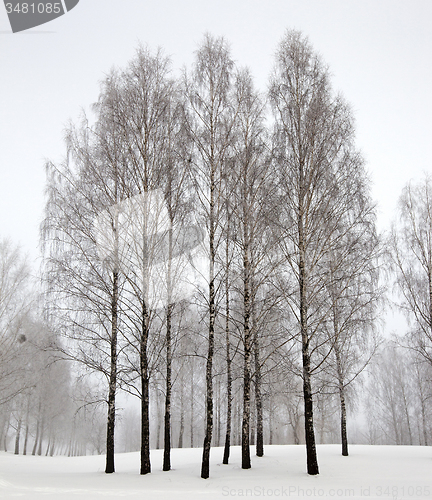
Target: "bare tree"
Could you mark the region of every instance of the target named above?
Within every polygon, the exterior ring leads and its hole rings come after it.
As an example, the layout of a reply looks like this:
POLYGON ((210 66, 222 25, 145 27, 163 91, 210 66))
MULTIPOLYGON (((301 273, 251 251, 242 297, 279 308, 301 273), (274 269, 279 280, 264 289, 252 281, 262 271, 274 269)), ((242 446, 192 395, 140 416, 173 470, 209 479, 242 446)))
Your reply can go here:
POLYGON ((313 364, 313 355, 322 343, 320 336, 322 322, 327 314, 324 304, 323 290, 331 278, 324 265, 331 257, 331 253, 343 244, 341 226, 348 213, 355 211, 356 194, 362 185, 361 157, 353 150, 353 122, 349 108, 341 97, 332 95, 328 71, 305 38, 299 32, 289 31, 281 43, 276 58, 276 64, 270 87, 270 96, 275 118, 274 147, 274 157, 280 189, 280 215, 281 247, 293 280, 293 286, 286 293, 287 303, 298 324, 302 347, 303 385, 305 412, 305 429, 308 473, 313 475, 319 473, 314 434, 312 372, 317 368, 313 364))
POLYGON ((236 76, 234 101, 237 111, 237 115, 233 161, 233 167, 227 176, 227 182, 231 185, 232 211, 232 238, 236 251, 234 255, 234 272, 237 276, 233 283, 233 289, 241 299, 242 319, 243 366, 243 408, 242 431, 242 468, 250 468, 250 429, 251 407, 251 384, 254 377, 258 422, 258 454, 262 456, 262 417, 260 393, 261 369, 259 357, 258 316, 258 299, 260 290, 268 280, 274 269, 269 256, 270 250, 274 245, 274 236, 268 225, 269 214, 272 210, 273 191, 270 166, 267 150, 264 119, 265 103, 253 87, 252 78, 248 70, 243 70, 236 76), (242 284, 237 287, 236 281, 242 284))
POLYGON ((91 128, 86 117, 78 126, 70 125, 66 138, 68 156, 62 164, 47 163, 47 179, 45 217, 42 227, 42 237, 45 253, 45 274, 47 310, 50 320, 64 335, 66 341, 62 349, 62 356, 79 362, 93 372, 101 373, 106 379, 108 387, 106 402, 108 407, 107 428, 106 473, 114 473, 114 435, 118 366, 119 299, 121 284, 119 268, 118 228, 118 212, 115 208, 125 195, 121 180, 125 162, 115 122, 112 118, 112 100, 113 82, 117 76, 111 74, 104 83, 99 101, 95 107, 97 118, 95 126, 91 128), (100 232, 97 222, 101 213, 106 213, 106 222, 115 236, 107 246, 101 243, 100 232))
POLYGON ((417 362, 415 352, 398 346, 395 342, 387 341, 372 363, 370 371, 371 375, 367 394, 369 399, 368 406, 369 413, 368 418, 375 420, 378 442, 382 444, 411 445, 419 443, 421 438, 422 418, 421 412, 417 411, 416 401, 417 399, 415 366, 417 362))
POLYGON ((26 340, 22 328, 27 316, 33 305, 33 300, 31 292, 30 269, 18 246, 14 245, 7 239, 2 239, 0 243, 0 405, 5 404, 26 388, 23 375, 26 364, 22 362, 21 349, 26 340))
MULTIPOLYGON (((115 122, 122 141, 122 146, 126 153, 128 198, 119 205, 121 226, 124 233, 120 237, 122 249, 121 263, 126 283, 122 301, 127 314, 129 351, 140 361, 133 364, 140 380, 139 393, 142 405, 142 421, 141 474, 151 472, 150 456, 149 389, 151 366, 161 354, 162 345, 156 332, 152 332, 152 325, 163 309, 165 311, 166 385, 165 395, 164 470, 170 470, 171 401, 172 323, 175 303, 179 301, 180 283, 184 285, 184 274, 189 260, 182 255, 191 251, 199 239, 199 232, 187 215, 189 211, 188 172, 190 153, 184 127, 183 109, 177 84, 170 75, 170 61, 160 50, 153 54, 148 49, 140 48, 126 70, 120 75, 115 94, 116 106, 115 122)), ((135 379, 131 377, 129 386, 136 390, 135 379)))
POLYGON ((216 257, 220 240, 220 221, 223 208, 223 174, 232 141, 232 130, 235 118, 230 99, 231 79, 233 64, 226 41, 206 35, 196 55, 195 65, 190 76, 185 79, 185 93, 187 97, 189 111, 188 116, 189 132, 196 149, 193 164, 196 191, 201 216, 207 231, 209 271, 208 278, 208 347, 206 371, 206 428, 203 451, 201 478, 209 478, 209 462, 213 428, 213 366, 217 284, 216 279, 216 257))
MULTIPOLYGON (((180 297, 179 289, 184 287, 184 280, 189 279, 187 270, 188 266, 185 259, 175 257, 189 252, 198 244, 199 236, 196 227, 192 224, 190 200, 190 182, 188 161, 190 157, 188 138, 185 132, 183 117, 183 105, 177 92, 173 96, 173 102, 170 108, 167 122, 167 134, 170 140, 167 148, 166 181, 163 188, 164 189, 169 219, 168 242, 168 252, 165 271, 166 293, 166 391, 164 427, 164 456, 163 471, 170 470, 171 466, 170 454, 171 440, 171 426, 172 352, 174 308, 177 301, 185 301, 187 293, 180 297), (179 286, 183 279, 183 287, 179 286)), ((179 448, 182 443, 182 432, 179 438, 179 448)))
POLYGON ((376 332, 376 326, 384 291, 383 287, 379 285, 379 269, 381 264, 382 246, 376 233, 374 208, 369 198, 365 183, 352 195, 357 197, 356 211, 351 212, 341 227, 344 234, 342 243, 335 252, 331 254, 328 262, 329 280, 326 286, 329 303, 329 317, 323 324, 323 329, 332 348, 331 356, 324 355, 325 361, 323 367, 324 377, 331 377, 323 391, 339 394, 342 455, 348 457, 347 419, 346 402, 348 389, 368 365, 376 351, 380 342, 376 332))
POLYGON ((413 361, 412 365, 414 376, 414 384, 413 384, 417 402, 415 411, 415 415, 418 415, 419 443, 428 447, 430 431, 430 425, 427 416, 430 412, 430 407, 432 396, 432 392, 430 386, 432 368, 429 363, 425 361, 423 357, 416 354, 413 361))
MULTIPOLYGON (((410 182, 405 186, 399 199, 397 218, 393 224, 389 241, 389 253, 391 268, 395 277, 395 287, 400 299, 398 305, 405 314, 408 321, 408 332, 399 342, 414 351, 416 370, 424 372, 425 368, 420 369, 422 361, 432 367, 432 182, 428 174, 422 179, 416 182, 410 182)), ((424 381, 416 384, 420 392, 419 397, 420 413, 423 417, 420 425, 423 429, 423 442, 428 442, 426 422, 424 418, 431 390, 424 387, 424 381)), ((401 440, 400 432, 395 426, 394 431, 394 440, 401 440)), ((426 383, 430 386, 430 380, 426 383)))
POLYGON ((232 255, 231 232, 231 209, 229 197, 227 192, 225 203, 226 203, 225 213, 226 217, 225 230, 225 259, 224 263, 225 277, 224 281, 225 301, 225 348, 227 381, 226 385, 227 393, 226 420, 226 426, 224 447, 223 462, 225 465, 229 463, 231 441, 232 421, 232 389, 233 383, 232 364, 231 329, 230 289, 230 280, 232 255))
POLYGON ((412 325, 407 339, 410 347, 432 364, 432 181, 428 175, 422 181, 415 183, 410 183, 405 187, 399 200, 398 220, 393 225, 392 232, 390 238, 390 253, 393 269, 396 274, 396 287, 402 298, 400 305, 412 325))

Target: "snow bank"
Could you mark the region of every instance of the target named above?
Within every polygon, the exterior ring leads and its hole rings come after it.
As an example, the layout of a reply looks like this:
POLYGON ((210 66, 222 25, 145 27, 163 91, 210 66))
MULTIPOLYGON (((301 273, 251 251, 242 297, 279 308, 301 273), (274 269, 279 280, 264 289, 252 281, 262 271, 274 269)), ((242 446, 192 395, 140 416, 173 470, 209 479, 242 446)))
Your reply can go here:
POLYGON ((202 500, 271 497, 296 499, 325 498, 352 499, 415 500, 432 498, 432 450, 428 447, 351 445, 349 457, 341 457, 339 445, 320 445, 318 449, 320 476, 308 476, 305 471, 305 446, 266 446, 264 458, 252 457, 252 469, 243 471, 240 467, 240 447, 232 447, 231 465, 221 465, 223 449, 214 447, 211 452, 211 477, 207 481, 200 478, 201 449, 172 449, 172 459, 173 471, 162 472, 162 450, 151 450, 153 472, 146 476, 139 476, 139 453, 116 454, 116 473, 111 475, 104 474, 105 456, 77 457, 48 457, 18 456, 8 453, 0 452, 0 498, 7 500, 16 498, 36 500, 43 499, 67 500, 71 499, 100 500, 104 498, 126 498, 151 500, 166 499, 191 500, 198 499, 202 500))

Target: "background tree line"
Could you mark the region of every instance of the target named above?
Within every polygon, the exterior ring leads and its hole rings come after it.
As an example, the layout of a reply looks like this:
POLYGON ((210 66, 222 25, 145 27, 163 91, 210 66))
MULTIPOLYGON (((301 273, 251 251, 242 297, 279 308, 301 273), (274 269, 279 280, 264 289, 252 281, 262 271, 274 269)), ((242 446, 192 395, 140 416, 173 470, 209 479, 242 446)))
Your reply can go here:
MULTIPOLYGON (((196 53, 194 64, 179 77, 174 76, 167 56, 141 47, 125 69, 115 69, 103 80, 93 116, 68 127, 66 137, 67 157, 60 163, 47 162, 46 208, 42 231, 44 255, 43 307, 47 340, 39 351, 45 370, 29 369, 65 386, 62 394, 85 392, 84 403, 77 407, 99 417, 100 403, 106 404, 106 473, 114 472, 115 433, 122 392, 138 398, 139 416, 125 412, 128 429, 135 428, 140 451, 140 474, 151 473, 150 447, 164 447, 163 470, 171 469, 170 448, 203 445, 201 476, 208 479, 211 446, 224 446, 223 463, 228 463, 231 444, 242 445, 242 468, 251 468, 250 446, 255 444, 258 457, 264 455, 264 443, 306 442, 308 474, 319 474, 316 442, 342 442, 342 455, 348 455, 347 413, 359 403, 360 381, 370 393, 364 435, 354 437, 372 442, 427 443, 430 430, 428 424, 430 347, 432 320, 432 255, 428 181, 417 188, 408 187, 401 198, 401 217, 387 242, 377 234, 375 208, 370 195, 370 181, 356 145, 353 115, 344 98, 332 90, 328 68, 301 33, 289 30, 279 45, 266 95, 255 90, 250 70, 236 67, 226 41, 206 34, 196 53), (385 289, 394 277, 413 327, 405 341, 391 348, 395 356, 388 358, 389 347, 380 347, 378 321, 385 289), (398 356, 415 367, 382 370, 398 356), (80 377, 70 375, 70 361, 80 377)), ((31 433, 36 447, 48 417, 41 416, 31 433)), ((26 390, 20 388, 1 408, 18 405, 26 390)), ((19 437, 22 421, 2 410, 9 425, 13 424, 19 437)), ((134 438, 124 434, 124 449, 136 449, 134 438)), ((19 343, 15 342, 10 359, 16 359, 19 343)), ((8 339, 19 339, 10 326, 8 339)))

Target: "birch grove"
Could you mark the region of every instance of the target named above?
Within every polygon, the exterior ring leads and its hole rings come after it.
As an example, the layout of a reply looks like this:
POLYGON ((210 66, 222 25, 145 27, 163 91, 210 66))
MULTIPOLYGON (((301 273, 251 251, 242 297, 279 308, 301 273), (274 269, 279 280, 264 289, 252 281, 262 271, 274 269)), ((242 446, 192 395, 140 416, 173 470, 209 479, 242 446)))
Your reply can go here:
POLYGON ((226 39, 205 34, 190 66, 178 74, 161 48, 154 51, 141 45, 125 68, 114 68, 101 82, 99 96, 91 111, 66 127, 64 160, 47 162, 45 211, 41 227, 43 292, 37 300, 27 292, 28 270, 18 251, 5 241, 0 244, 0 447, 20 453, 51 454, 106 453, 105 473, 115 473, 115 452, 139 451, 138 472, 147 476, 155 466, 168 474, 174 468, 172 447, 202 446, 201 479, 209 479, 212 447, 218 447, 222 464, 232 463, 231 446, 241 447, 241 469, 253 468, 254 456, 265 456, 267 445, 293 443, 306 446, 306 472, 319 475, 317 444, 341 442, 343 456, 348 455, 348 442, 415 444, 431 443, 429 371, 431 362, 432 286, 431 188, 429 178, 403 189, 398 217, 387 242, 378 232, 367 167, 356 143, 353 112, 344 97, 333 89, 330 70, 302 32, 287 31, 277 48, 267 89, 257 89, 251 71, 237 64, 226 39), (406 337, 382 341, 380 318, 388 285, 394 277, 400 305, 411 322, 406 337), (353 409, 357 405, 368 409, 361 437, 353 409), (152 464, 150 448, 163 448, 162 464, 152 464))

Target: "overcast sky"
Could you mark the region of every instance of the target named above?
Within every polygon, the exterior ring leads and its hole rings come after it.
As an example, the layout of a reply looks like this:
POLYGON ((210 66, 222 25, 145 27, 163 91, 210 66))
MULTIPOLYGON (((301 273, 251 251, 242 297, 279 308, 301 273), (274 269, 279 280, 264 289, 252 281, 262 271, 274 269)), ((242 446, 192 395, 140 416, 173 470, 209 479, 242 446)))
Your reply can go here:
POLYGON ((25 32, 12 34, 3 1, 0 10, 0 238, 8 236, 33 257, 37 255, 38 227, 43 215, 44 159, 59 161, 64 153, 63 133, 69 120, 76 121, 81 109, 87 110, 98 97, 99 82, 113 66, 126 66, 140 42, 152 48, 163 47, 172 58, 175 70, 190 65, 195 51, 205 32, 224 37, 230 42, 234 59, 241 66, 249 66, 256 80, 256 86, 265 92, 276 48, 286 30, 292 28, 301 30, 330 67, 334 88, 342 92, 352 107, 356 118, 357 143, 366 160, 373 184, 373 197, 378 202, 380 230, 388 227, 402 188, 411 178, 420 178, 424 172, 432 170, 432 0, 221 0, 80 0, 79 4, 67 14, 49 23, 25 32))

